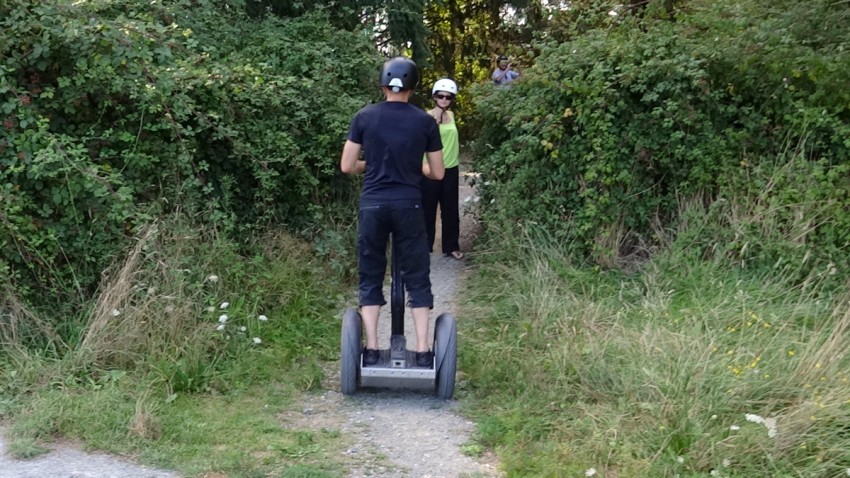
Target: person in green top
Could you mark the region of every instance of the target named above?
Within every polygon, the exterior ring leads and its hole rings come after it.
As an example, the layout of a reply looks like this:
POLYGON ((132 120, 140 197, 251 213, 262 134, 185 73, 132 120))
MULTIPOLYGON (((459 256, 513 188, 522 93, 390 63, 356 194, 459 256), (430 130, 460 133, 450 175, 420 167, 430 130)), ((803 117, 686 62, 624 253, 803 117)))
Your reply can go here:
POLYGON ((459 137, 454 115, 450 108, 458 92, 457 84, 452 79, 444 78, 435 82, 432 89, 432 96, 436 106, 428 111, 438 124, 443 148, 443 156, 445 167, 445 174, 443 180, 435 180, 424 177, 421 186, 429 250, 433 251, 436 232, 436 216, 438 203, 441 211, 442 231, 442 252, 446 255, 458 260, 462 259, 464 255, 460 250, 459 241, 459 206, 458 202, 459 190, 459 137))

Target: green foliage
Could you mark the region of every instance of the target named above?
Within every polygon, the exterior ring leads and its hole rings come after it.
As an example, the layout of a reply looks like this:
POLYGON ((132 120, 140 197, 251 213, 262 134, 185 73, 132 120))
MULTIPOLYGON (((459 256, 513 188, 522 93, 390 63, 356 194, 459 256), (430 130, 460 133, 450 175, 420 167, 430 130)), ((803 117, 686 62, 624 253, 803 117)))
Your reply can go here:
POLYGON ((186 230, 176 228, 149 247, 134 279, 136 285, 120 298, 108 293, 102 296, 116 302, 105 309, 119 309, 122 315, 100 330, 88 325, 86 339, 95 334, 97 339, 89 340, 99 367, 124 367, 133 369, 144 363, 169 393, 217 390, 221 391, 264 379, 272 379, 276 371, 292 366, 291 380, 307 389, 315 385, 322 374, 312 365, 318 360, 334 357, 337 351, 335 338, 336 322, 327 319, 336 307, 336 282, 321 279, 323 271, 311 261, 307 246, 284 235, 266 235, 248 250, 236 251, 230 243, 193 235, 186 230), (251 367, 242 367, 238 359, 247 355, 253 356, 251 367), (145 334, 134 329, 140 321, 153 330, 145 334), (126 363, 127 357, 136 363, 126 363))
POLYGON ((719 190, 717 199, 709 201, 701 197, 680 206, 678 224, 669 236, 677 238, 673 246, 696 262, 715 256, 729 259, 730 268, 742 267, 766 270, 803 282, 812 274, 826 274, 835 285, 842 285, 845 279, 836 273, 848 265, 843 251, 850 240, 850 232, 847 228, 847 213, 844 206, 849 192, 846 179, 849 165, 845 163, 834 165, 825 159, 807 160, 801 150, 797 149, 779 153, 772 161, 765 158, 756 165, 742 164, 743 173, 729 179, 719 190))
POLYGON ((423 69, 423 86, 419 89, 430 109, 430 88, 437 79, 445 77, 453 78, 461 88, 458 100, 451 107, 457 114, 463 140, 475 137, 480 126, 473 115, 475 107, 468 89, 478 81, 490 81, 490 76, 496 66, 497 55, 504 54, 511 56, 517 69, 530 65, 534 54, 530 46, 533 31, 546 28, 540 14, 547 16, 556 11, 556 6, 544 6, 538 1, 473 0, 429 1, 424 13, 426 24, 430 32, 428 43, 432 57, 428 68, 423 69))
POLYGON ((106 272, 98 294, 77 316, 63 318, 69 337, 50 328, 34 328, 26 334, 8 328, 26 322, 41 322, 40 315, 18 308, 4 313, 0 322, 0 418, 14 420, 12 451, 26 457, 46 451, 43 445, 58 434, 76 437, 95 449, 141 455, 143 460, 193 473, 223 471, 234 476, 257 476, 286 465, 338 475, 339 462, 326 460, 325 449, 343 446, 340 435, 303 432, 282 427, 274 418, 295 394, 317 388, 324 375, 322 364, 338 357, 339 303, 342 287, 312 258, 310 245, 285 233, 265 234, 240 247, 211 229, 177 216, 146 230, 126 256, 106 272))
POLYGON ((428 2, 424 0, 342 0, 330 2, 306 2, 299 0, 244 0, 245 11, 253 17, 265 17, 271 14, 284 17, 295 17, 316 11, 326 12, 333 24, 346 29, 351 29, 359 25, 367 27, 373 34, 377 43, 386 51, 393 50, 403 52, 409 50, 412 58, 421 66, 427 64, 430 54, 428 46, 428 31, 423 20, 423 12, 428 2))
POLYGON ((303 476, 328 477, 341 476, 342 465, 334 458, 340 454, 343 440, 329 431, 316 432, 279 425, 280 414, 291 406, 293 390, 281 385, 250 388, 241 393, 228 396, 203 395, 179 398, 166 402, 159 396, 145 393, 139 383, 128 378, 96 389, 70 386, 67 390, 42 389, 33 396, 28 407, 19 411, 10 432, 10 449, 18 456, 31 456, 49 451, 42 446, 57 434, 77 437, 93 448, 113 453, 131 453, 144 463, 177 470, 185 476, 204 476, 222 474, 233 477, 282 476, 303 476))
POLYGON ((354 183, 341 178, 337 171, 338 150, 352 114, 370 99, 378 60, 366 34, 333 28, 326 14, 319 12, 293 19, 254 20, 220 2, 171 2, 166 4, 127 2, 13 2, 0 6, 0 117, 3 133, 0 143, 0 222, 0 268, 31 297, 43 291, 90 293, 99 273, 137 225, 164 210, 178 209, 199 215, 203 221, 234 232, 261 221, 280 220, 294 227, 308 222, 318 209, 352 197, 354 183))
MULTIPOLYGON (((477 442, 496 450, 507 475, 537 477, 580 476, 593 467, 599 476, 707 477, 790 476, 839 476, 846 472, 849 455, 845 422, 849 414, 848 359, 843 351, 850 329, 846 287, 833 296, 826 287, 825 275, 812 274, 798 287, 798 278, 779 270, 764 274, 730 268, 721 260, 694 260, 684 245, 664 250, 631 274, 593 269, 575 263, 556 239, 531 234, 535 240, 522 239, 525 249, 509 248, 513 261, 486 265, 472 278, 466 296, 470 304, 461 311, 459 356, 470 411, 477 420, 477 442), (747 413, 775 420, 774 431, 747 413)), ((694 219, 689 225, 697 231, 704 225, 694 219)), ((505 234, 502 244, 513 240, 505 234)))
MULTIPOLYGON (((541 54, 510 91, 483 86, 476 89, 476 104, 483 128, 476 144, 476 164, 485 181, 482 191, 483 216, 487 224, 540 225, 579 252, 607 265, 614 258, 641 252, 646 245, 665 243, 661 225, 673 223, 682 200, 703 200, 709 205, 719 198, 745 194, 763 199, 765 211, 779 211, 772 237, 747 233, 746 242, 762 244, 745 258, 753 264, 772 265, 782 254, 777 249, 793 249, 794 260, 812 252, 825 262, 842 260, 850 229, 850 217, 841 205, 850 192, 846 170, 850 156, 850 93, 840 79, 850 76, 850 46, 847 25, 848 5, 825 2, 765 4, 758 2, 690 2, 673 22, 650 15, 611 17, 606 29, 592 29, 565 43, 540 40, 541 54), (768 240, 785 241, 769 254, 755 252, 772 248, 768 240), (804 208, 807 216, 795 220, 804 208), (792 222, 809 226, 795 229, 792 222)), ((729 237, 702 237, 697 254, 729 253, 729 237)))

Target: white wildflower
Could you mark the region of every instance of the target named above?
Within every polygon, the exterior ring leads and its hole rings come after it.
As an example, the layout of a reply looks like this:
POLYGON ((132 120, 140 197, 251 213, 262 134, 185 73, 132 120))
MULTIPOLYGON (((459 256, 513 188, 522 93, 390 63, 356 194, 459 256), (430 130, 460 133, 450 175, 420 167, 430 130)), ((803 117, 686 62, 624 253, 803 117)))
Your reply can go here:
POLYGON ((220 323, 216 328, 216 330, 221 331, 223 331, 225 328, 225 323, 220 323))
POLYGON ((721 475, 720 474, 719 471, 715 469, 714 469, 710 471, 710 476, 716 477, 721 475))
POLYGON ((207 281, 211 282, 212 283, 216 283, 219 281, 219 277, 216 275, 212 274, 207 277, 207 281))
POLYGON ((247 327, 245 326, 241 326, 239 330, 242 332, 245 332, 247 329, 247 327))
POLYGON ((733 431, 737 431, 740 430, 740 426, 736 425, 732 425, 728 428, 733 431))
POLYGON ((117 309, 112 309, 111 314, 114 317, 116 317, 120 315, 120 311, 117 309))
POLYGON ((754 414, 748 414, 750 413, 746 414, 745 413, 745 418, 747 421, 759 424, 763 424, 764 422, 764 418, 758 415, 754 414))
POLYGON ((726 458, 722 460, 722 465, 725 467, 730 467, 732 463, 730 459, 728 458, 726 458))
POLYGON ((684 457, 680 456, 678 456, 676 460, 679 464, 684 463, 684 457))
POLYGON ((776 424, 776 418, 774 417, 764 418, 758 415, 754 414, 745 414, 746 420, 758 424, 763 424, 767 428, 768 432, 768 437, 773 438, 777 435, 776 424))
POLYGON ((230 305, 229 302, 224 302, 220 305, 220 309, 225 309, 230 305))
POLYGON ((215 311, 215 307, 214 306, 210 306, 205 309, 206 312, 213 312, 215 311))
POLYGON ((850 476, 850 468, 846 469, 846 475, 849 476, 850 476))
POLYGON ((228 318, 229 317, 225 314, 223 314, 219 316, 218 321, 219 323, 223 324, 227 322, 228 318))
POLYGON ((258 320, 261 321, 267 321, 268 319, 269 318, 265 315, 259 315, 258 320))
POLYGON ((475 198, 474 196, 473 202, 479 202, 481 198, 479 197, 481 196, 476 196, 475 198))
POLYGON ((464 203, 467 203, 472 199, 471 196, 466 196, 464 199, 464 203))
POLYGON ((254 337, 252 340, 254 344, 259 344, 263 341, 258 337, 254 337))
POLYGON ((618 16, 618 12, 614 11, 616 10, 612 10, 608 12, 608 15, 612 17, 616 17, 618 16))
POLYGON ((490 204, 494 204, 495 202, 495 198, 493 198, 492 200, 491 198, 490 204))
POLYGON ((716 414, 714 416, 713 414, 710 418, 713 420, 717 419, 719 417, 716 414))
POLYGON ((585 475, 586 477, 590 477, 596 475, 597 471, 595 468, 591 468, 585 471, 585 475))
POLYGON ((776 418, 774 417, 769 417, 771 418, 766 418, 763 423, 769 429, 775 429, 777 424, 776 418))
POLYGON ((492 183, 489 181, 485 181, 484 184, 486 186, 488 186, 492 183))

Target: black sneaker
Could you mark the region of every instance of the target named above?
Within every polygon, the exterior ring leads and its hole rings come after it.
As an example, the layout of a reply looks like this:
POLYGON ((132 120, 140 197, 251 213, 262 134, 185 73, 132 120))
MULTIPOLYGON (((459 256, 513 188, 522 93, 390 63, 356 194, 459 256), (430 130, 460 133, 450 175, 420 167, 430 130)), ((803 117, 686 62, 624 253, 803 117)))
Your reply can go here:
POLYGON ((416 363, 418 367, 431 368, 433 364, 433 352, 429 351, 424 352, 416 352, 416 363))
POLYGON ((363 354, 363 366, 373 366, 377 364, 379 360, 380 354, 378 350, 365 348, 363 354))

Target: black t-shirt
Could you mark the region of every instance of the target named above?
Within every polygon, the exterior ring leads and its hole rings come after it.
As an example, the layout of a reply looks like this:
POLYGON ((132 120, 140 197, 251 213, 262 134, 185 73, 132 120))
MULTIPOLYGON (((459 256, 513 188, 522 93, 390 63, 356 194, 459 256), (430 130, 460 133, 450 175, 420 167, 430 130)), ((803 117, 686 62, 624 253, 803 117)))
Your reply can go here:
POLYGON ((361 195, 361 204, 371 204, 402 200, 421 200, 420 182, 422 177, 423 154, 441 150, 442 146, 438 127, 433 118, 419 108, 408 103, 384 101, 361 109, 352 120, 348 136, 349 140, 362 146, 366 163, 365 177, 361 195))

